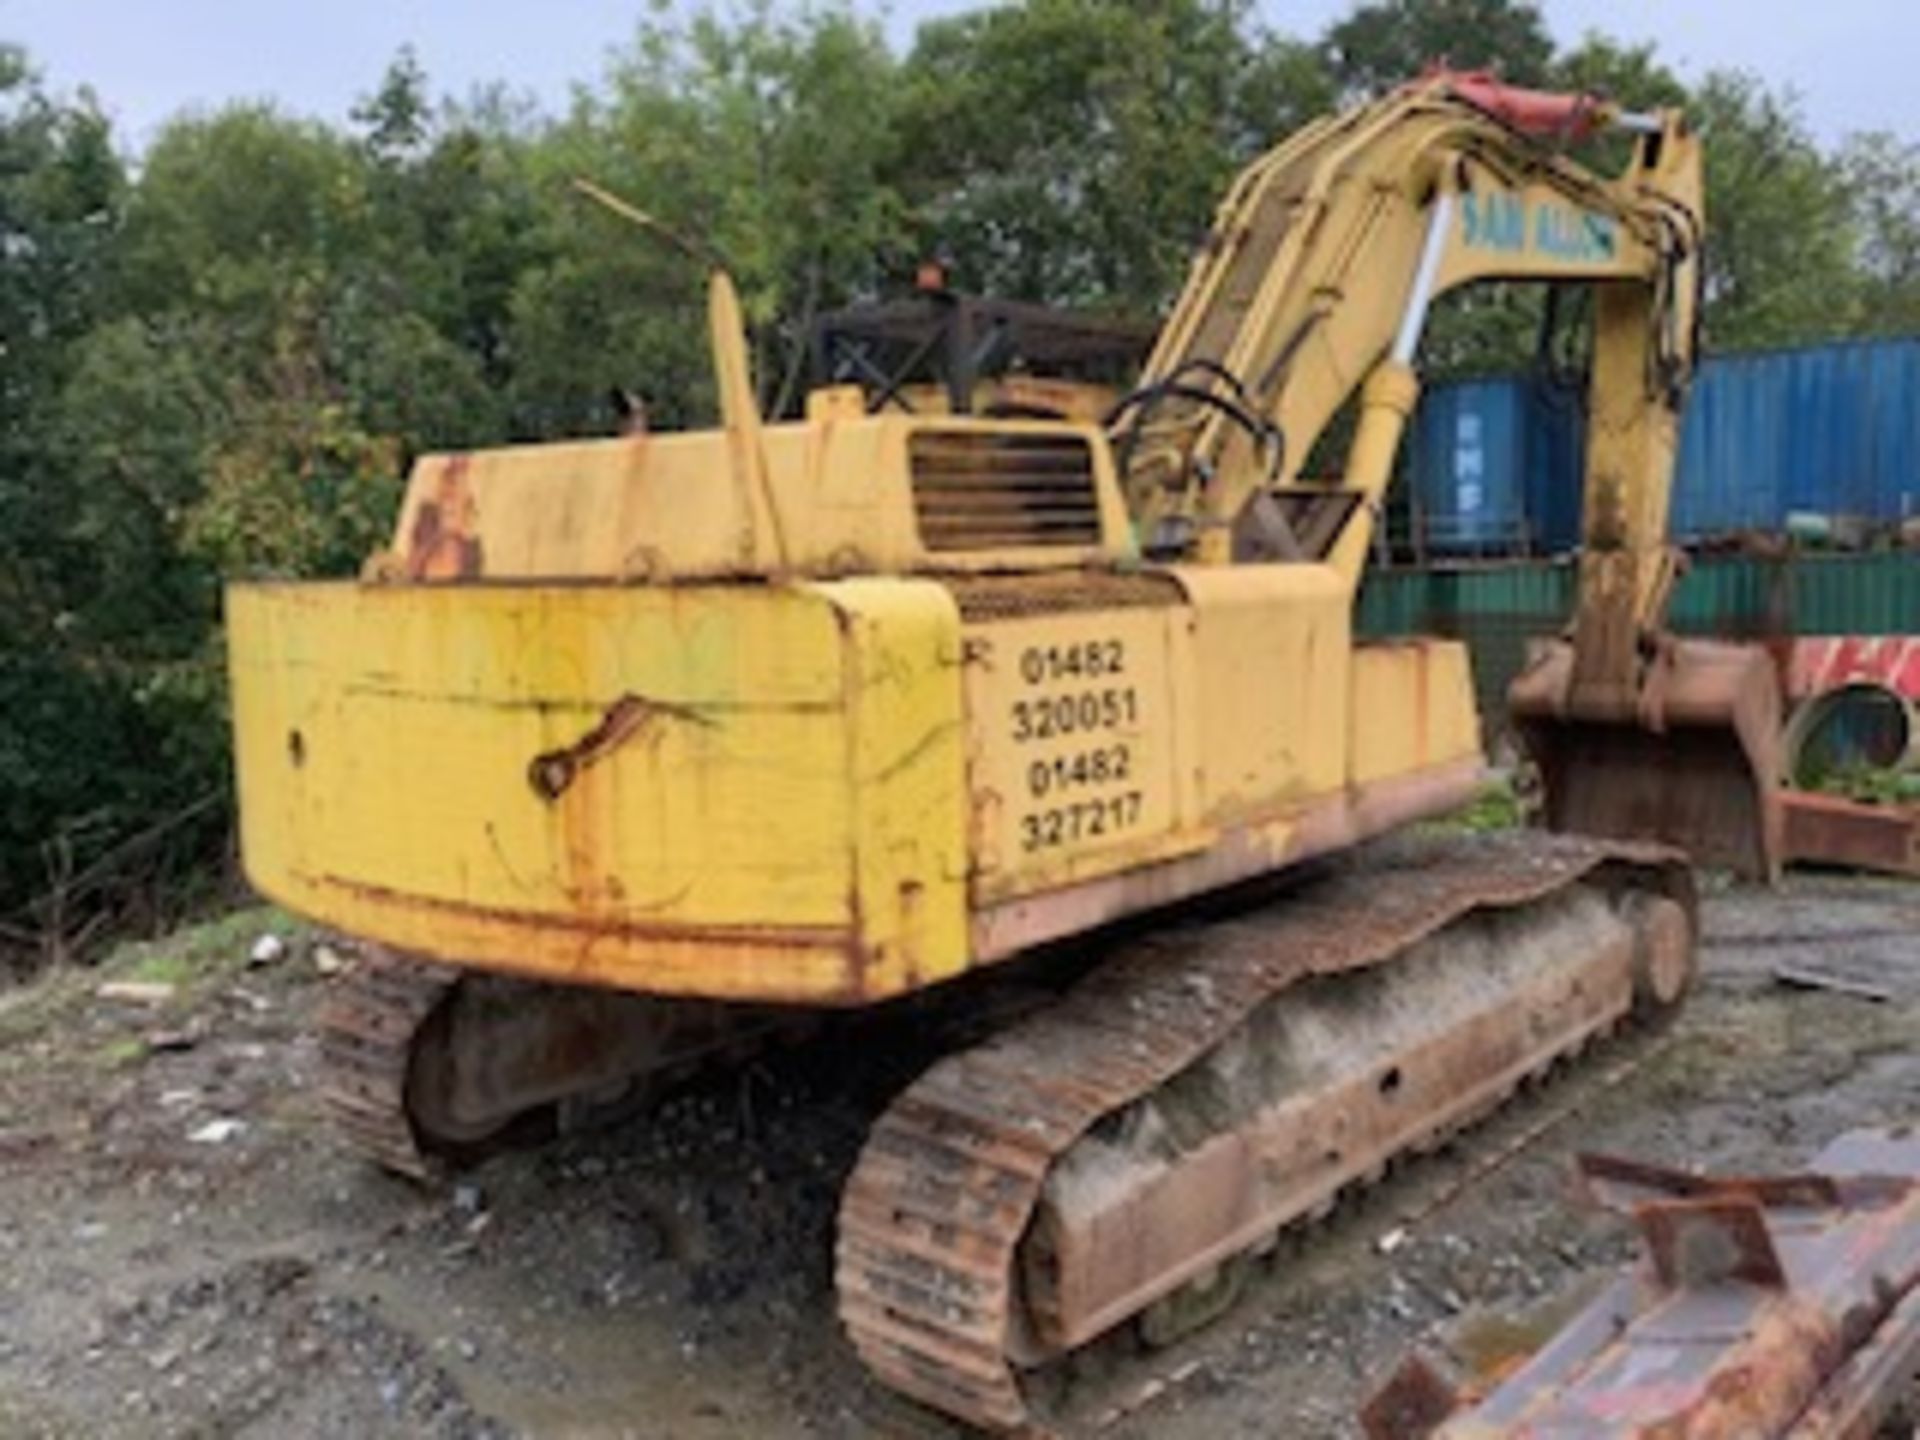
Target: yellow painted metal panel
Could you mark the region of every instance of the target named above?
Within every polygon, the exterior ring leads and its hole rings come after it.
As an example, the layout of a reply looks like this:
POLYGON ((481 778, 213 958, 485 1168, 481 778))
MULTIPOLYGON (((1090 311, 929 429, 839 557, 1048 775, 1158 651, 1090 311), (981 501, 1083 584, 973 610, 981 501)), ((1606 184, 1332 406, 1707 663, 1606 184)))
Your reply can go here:
POLYGON ((668 993, 835 1003, 875 1001, 957 974, 970 963, 970 906, 991 907, 1139 874, 1101 907, 1151 901, 1164 865, 1366 785, 1418 774, 1476 754, 1464 650, 1437 642, 1362 648, 1347 689, 1346 611, 1338 581, 1320 566, 1274 566, 1178 574, 1191 603, 1053 614, 961 626, 952 596, 936 581, 867 579, 801 587, 237 586, 230 594, 230 627, 245 859, 260 888, 299 910, 376 940, 484 967, 668 993))
POLYGON ((855 880, 860 933, 860 988, 873 996, 901 993, 957 974, 968 964, 967 890, 968 854, 961 673, 963 650, 958 610, 949 591, 936 583, 895 580, 853 580, 808 588, 832 602, 846 632, 850 802, 858 841, 855 880))
POLYGON ((1181 795, 1191 782, 1177 768, 1175 691, 1188 680, 1173 632, 1186 626, 1187 610, 1177 605, 1070 612, 968 625, 965 683, 976 902, 984 902, 1102 874, 1204 843, 1204 835, 1183 833, 1181 795))
POLYGON ((1482 172, 1457 197, 1436 287, 1441 293, 1482 278, 1516 275, 1548 282, 1573 279, 1642 280, 1657 270, 1658 258, 1639 229, 1609 210, 1584 207, 1569 196, 1563 186, 1539 181, 1516 186, 1501 185, 1482 172))
POLYGON ((1464 644, 1424 638, 1359 645, 1353 651, 1353 673, 1351 779, 1355 785, 1366 785, 1479 757, 1478 719, 1474 707, 1470 669, 1464 644))
POLYGON ((256 884, 297 909, 391 943, 503 968, 670 992, 861 999, 870 923, 904 984, 908 927, 914 964, 950 972, 961 964, 958 692, 950 663, 958 624, 949 608, 944 627, 925 599, 909 625, 895 627, 877 581, 866 588, 879 617, 849 631, 842 611, 823 594, 765 588, 239 586, 229 593, 230 638, 245 859, 256 884), (951 839, 902 850, 892 833, 863 834, 851 769, 866 762, 896 771, 865 775, 864 806, 883 820, 901 808, 892 787, 907 787, 924 823, 938 825, 929 777, 946 765, 951 839), (895 910, 876 905, 864 882, 871 875, 888 881, 895 910), (912 879, 917 915, 900 918, 897 897, 912 879), (878 700, 850 679, 880 673, 878 700), (907 874, 924 853, 928 876, 907 874), (541 774, 566 777, 543 792, 541 774))
POLYGON ((1044 570, 1133 555, 1133 533, 1102 432, 1092 425, 893 414, 849 417, 827 412, 805 422, 512 447, 423 457, 415 466, 387 553, 373 567, 384 578, 438 581, 465 579, 678 581, 735 579, 743 575, 827 577, 1013 568, 1044 570), (928 552, 917 530, 908 449, 910 436, 927 429, 1014 439, 1033 435, 1078 438, 1087 444, 1101 531, 1099 544, 928 552), (737 483, 756 443, 765 461, 765 485, 737 483))
POLYGON ((739 564, 738 492, 729 482, 727 442, 724 432, 692 432, 516 447, 424 457, 416 463, 395 531, 392 550, 405 558, 412 578, 453 579, 468 574, 534 579, 713 574, 739 564), (656 516, 674 506, 671 531, 658 524, 656 516), (466 536, 467 553, 454 553, 451 536, 466 536), (447 552, 436 564, 425 552, 435 546, 447 552))
POLYGON ((236 668, 262 652, 280 656, 291 681, 289 727, 301 733, 304 761, 278 767, 306 804, 298 836, 301 867, 317 880, 381 884, 441 900, 499 899, 523 910, 641 915, 686 922, 747 923, 773 912, 798 925, 843 920, 847 874, 838 638, 830 610, 755 591, 323 588, 279 591, 281 624, 263 652, 236 629, 236 668), (574 746, 626 695, 657 706, 656 717, 550 800, 528 783, 533 759, 574 746))
POLYGON ((1179 568, 1174 572, 1189 594, 1193 610, 1198 742, 1195 748, 1205 822, 1220 827, 1280 813, 1311 797, 1331 793, 1346 783, 1351 593, 1329 566, 1291 564, 1179 568))

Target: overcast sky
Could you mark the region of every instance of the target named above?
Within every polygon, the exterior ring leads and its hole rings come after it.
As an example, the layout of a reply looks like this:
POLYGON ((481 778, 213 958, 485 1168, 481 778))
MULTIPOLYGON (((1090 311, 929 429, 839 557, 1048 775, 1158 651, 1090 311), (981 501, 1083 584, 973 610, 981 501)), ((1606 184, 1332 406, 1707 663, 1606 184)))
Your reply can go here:
MULTIPOLYGON (((414 45, 436 89, 461 94, 486 81, 506 80, 553 109, 564 103, 570 83, 597 78, 608 50, 622 43, 649 0, 0 0, 0 39, 23 43, 56 89, 92 85, 131 143, 141 144, 160 120, 185 107, 212 107, 234 98, 273 98, 283 109, 338 120, 374 83, 400 45, 414 45)), ((1900 0, 1545 0, 1544 9, 1557 38, 1570 43, 1592 27, 1632 41, 1653 40, 1666 60, 1689 79, 1707 68, 1736 65, 1797 88, 1816 131, 1829 141, 1857 129, 1890 129, 1920 139, 1920 89, 1912 76, 1920 52, 1920 2, 1900 0)), ((1349 0, 1258 0, 1260 12, 1273 28, 1309 38, 1349 8, 1349 0)), ((921 18, 970 8, 971 0, 859 0, 861 8, 886 15, 893 42, 903 48, 921 18)))

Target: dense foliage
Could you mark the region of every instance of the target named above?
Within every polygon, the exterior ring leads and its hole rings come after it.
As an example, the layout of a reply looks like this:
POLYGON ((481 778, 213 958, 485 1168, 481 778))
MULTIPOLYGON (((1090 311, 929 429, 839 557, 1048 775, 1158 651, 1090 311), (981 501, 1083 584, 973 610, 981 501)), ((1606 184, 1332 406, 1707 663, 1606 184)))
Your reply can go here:
MULTIPOLYGON (((709 406, 696 275, 686 259, 569 194, 571 177, 593 176, 725 257, 742 284, 767 406, 795 404, 806 323, 817 309, 889 289, 922 254, 943 254, 962 288, 1150 314, 1168 299, 1219 189, 1236 166, 1311 113, 1393 82, 1438 56, 1532 81, 1596 85, 1634 104, 1686 100, 1711 129, 1712 342, 1728 348, 1920 324, 1920 150, 1884 134, 1823 151, 1787 95, 1748 75, 1714 74, 1687 88, 1650 52, 1594 38, 1559 52, 1534 5, 1508 0, 1370 0, 1318 38, 1265 31, 1247 0, 1027 0, 925 24, 904 56, 856 12, 757 5, 684 23, 648 19, 563 115, 533 113, 503 89, 459 104, 436 97, 414 58, 402 53, 343 124, 321 123, 251 104, 177 117, 137 156, 116 139, 93 97, 49 93, 17 47, 0 49, 0 945, 61 952, 106 918, 154 923, 192 896, 188 876, 218 875, 229 824, 217 593, 223 575, 348 573, 384 530, 408 459, 424 449, 608 429, 609 386, 644 392, 657 423, 699 421, 709 406)), ((1428 350, 1442 371, 1511 362, 1531 345, 1535 300, 1491 291, 1448 308, 1428 350)))

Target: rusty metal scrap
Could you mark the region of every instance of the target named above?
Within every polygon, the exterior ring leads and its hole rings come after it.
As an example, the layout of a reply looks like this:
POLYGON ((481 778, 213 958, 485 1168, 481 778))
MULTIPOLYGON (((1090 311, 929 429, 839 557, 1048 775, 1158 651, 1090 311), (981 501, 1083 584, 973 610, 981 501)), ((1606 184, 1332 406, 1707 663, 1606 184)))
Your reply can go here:
POLYGON ((1787 859, 1791 861, 1810 861, 1920 877, 1920 807, 1909 805, 1871 805, 1834 795, 1789 790, 1783 794, 1787 859))
POLYGON ((1581 1157, 1580 1175, 1590 1200, 1633 1215, 1646 1249, 1642 1263, 1613 1282, 1523 1366, 1482 1396, 1456 1385, 1423 1357, 1411 1357, 1361 1412, 1369 1440, 1517 1440, 1520 1436, 1573 1435, 1605 1440, 1867 1440, 1920 1372, 1920 1130, 1907 1127, 1849 1132, 1819 1154, 1804 1174, 1761 1177, 1707 1177, 1613 1157, 1581 1157))
POLYGON ((1891 1003, 1898 993, 1893 989, 1828 962, 1823 958, 1819 963, 1778 964, 1772 967, 1771 974, 1776 983, 1791 989, 1826 991, 1880 1004, 1891 1003))

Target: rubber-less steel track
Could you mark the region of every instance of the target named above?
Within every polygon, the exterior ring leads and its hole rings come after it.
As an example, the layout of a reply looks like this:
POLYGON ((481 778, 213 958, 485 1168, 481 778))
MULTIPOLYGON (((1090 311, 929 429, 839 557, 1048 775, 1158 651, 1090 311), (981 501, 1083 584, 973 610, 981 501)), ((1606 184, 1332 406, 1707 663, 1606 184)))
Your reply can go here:
POLYGON ((1364 864, 1320 881, 1259 915, 1200 928, 1185 946, 1178 933, 1135 946, 1091 974, 1057 1004, 976 1047, 940 1060, 900 1096, 877 1122, 843 1194, 835 1269, 840 1319, 864 1362, 884 1383, 951 1415, 992 1430, 1018 1430, 1033 1424, 1017 1367, 1046 1357, 1046 1288, 1020 1254, 1052 1167, 1097 1123, 1159 1088, 1225 1042, 1263 1002, 1305 979, 1377 966, 1474 911, 1518 907, 1607 872, 1627 887, 1663 893, 1692 912, 1689 871, 1665 850, 1531 835, 1440 843, 1388 864, 1364 864))
POLYGON ((322 1097, 350 1145, 375 1164, 423 1181, 517 1139, 611 1121, 632 1112, 651 1090, 715 1061, 743 1059, 774 1043, 789 1043, 810 1030, 804 1012, 723 1006, 477 973, 368 945, 353 969, 335 982, 321 1013, 322 1097))
POLYGON ((339 1129, 359 1152, 384 1168, 422 1180, 433 1178, 436 1163, 421 1145, 409 1116, 407 1092, 416 1036, 429 1016, 450 994, 462 975, 458 969, 365 947, 351 972, 333 985, 320 1016, 321 1052, 325 1075, 321 1097, 339 1129))

